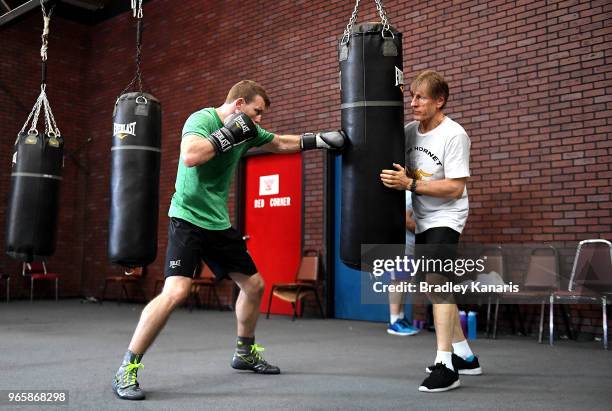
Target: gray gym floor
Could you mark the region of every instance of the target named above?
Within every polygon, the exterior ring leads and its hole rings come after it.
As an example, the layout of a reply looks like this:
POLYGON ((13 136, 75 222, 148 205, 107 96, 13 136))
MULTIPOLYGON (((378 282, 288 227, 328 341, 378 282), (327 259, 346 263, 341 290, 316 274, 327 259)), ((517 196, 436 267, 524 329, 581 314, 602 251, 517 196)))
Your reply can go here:
POLYGON ((281 367, 283 374, 276 376, 237 372, 229 367, 235 336, 235 321, 231 312, 179 309, 174 313, 165 329, 144 358, 139 380, 147 393, 147 400, 138 403, 118 400, 111 391, 110 381, 124 353, 143 305, 107 303, 103 305, 82 304, 77 300, 50 301, 0 303, 0 390, 69 390, 69 406, 16 406, 0 405, 0 409, 147 410, 194 410, 343 409, 410 410, 417 409, 488 410, 505 409, 612 410, 612 352, 603 350, 599 342, 558 341, 556 346, 540 345, 532 338, 503 336, 496 340, 479 339, 471 344, 480 358, 485 374, 481 376, 462 376, 459 390, 436 394, 419 393, 417 388, 425 376, 424 369, 434 357, 434 334, 426 331, 414 337, 397 337, 386 334, 385 324, 355 321, 303 319, 292 322, 284 315, 260 320, 256 340, 266 348, 265 358, 281 367))

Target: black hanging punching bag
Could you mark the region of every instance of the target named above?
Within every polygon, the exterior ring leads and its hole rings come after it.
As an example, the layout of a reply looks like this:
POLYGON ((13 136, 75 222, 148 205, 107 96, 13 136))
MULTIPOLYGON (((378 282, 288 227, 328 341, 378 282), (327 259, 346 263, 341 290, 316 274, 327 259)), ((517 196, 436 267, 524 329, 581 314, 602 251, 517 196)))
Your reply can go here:
POLYGON ((159 201, 159 185, 161 150, 161 107, 159 101, 153 96, 146 93, 134 92, 121 95, 116 102, 113 117, 114 126, 111 153, 111 202, 109 224, 109 240, 108 249, 111 262, 127 267, 146 266, 155 260, 157 251, 157 233, 159 201))
POLYGON ((62 178, 64 139, 52 133, 42 135, 30 132, 20 132, 15 143, 12 163, 11 184, 7 217, 6 242, 6 253, 13 258, 26 262, 30 262, 37 258, 52 256, 55 250, 55 242, 59 205, 60 185, 62 178))
POLYGON ((393 169, 392 163, 405 164, 405 144, 403 128, 403 74, 401 34, 391 27, 383 32, 383 25, 379 23, 363 23, 353 26, 347 44, 344 40, 340 45, 339 55, 341 78, 341 124, 349 139, 350 143, 342 156, 342 190, 340 256, 343 262, 352 268, 360 269, 361 244, 403 244, 405 240, 405 192, 385 187, 380 180, 380 172, 384 169, 393 169))

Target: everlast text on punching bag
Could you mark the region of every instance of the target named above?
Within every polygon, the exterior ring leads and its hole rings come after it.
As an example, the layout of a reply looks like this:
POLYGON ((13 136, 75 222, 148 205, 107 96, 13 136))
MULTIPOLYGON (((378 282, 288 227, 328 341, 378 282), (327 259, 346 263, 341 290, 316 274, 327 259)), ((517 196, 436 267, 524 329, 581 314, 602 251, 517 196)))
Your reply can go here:
POLYGON ((340 256, 343 262, 353 268, 360 269, 361 244, 403 244, 405 240, 405 192, 386 188, 380 181, 380 170, 392 168, 392 163, 405 164, 405 145, 403 129, 403 71, 401 34, 392 27, 377 23, 363 23, 354 25, 349 35, 345 35, 340 44, 339 54, 341 78, 341 127, 346 133, 350 142, 342 157, 342 190, 340 256))
POLYGON ((37 258, 48 257, 54 254, 59 207, 60 185, 62 178, 64 139, 60 136, 53 133, 41 135, 32 130, 28 132, 20 132, 15 143, 12 164, 11 187, 7 217, 6 244, 7 254, 13 258, 26 262, 30 262, 37 258))
POLYGON ((159 185, 161 150, 161 107, 159 101, 150 94, 138 92, 122 94, 116 101, 113 119, 113 141, 111 151, 111 201, 109 225, 109 242, 108 249, 111 262, 127 267, 146 266, 155 260, 157 251, 157 229, 159 202, 159 185))

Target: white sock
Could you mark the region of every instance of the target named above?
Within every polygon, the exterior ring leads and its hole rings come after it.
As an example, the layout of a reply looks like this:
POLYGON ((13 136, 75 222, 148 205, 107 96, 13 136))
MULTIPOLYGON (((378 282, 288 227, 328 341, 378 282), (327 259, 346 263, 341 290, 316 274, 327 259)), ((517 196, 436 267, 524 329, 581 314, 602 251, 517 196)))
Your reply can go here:
POLYGON ((452 364, 452 354, 451 352, 441 351, 437 351, 436 357, 434 363, 435 364, 442 363, 448 368, 454 372, 454 368, 452 364))
POLYGON ((473 356, 473 353, 469 346, 467 340, 463 340, 463 341, 455 343, 452 344, 454 353, 465 360, 471 356, 473 356))
POLYGON ((393 324, 400 319, 400 315, 390 314, 390 323, 393 324))
POLYGON ((398 315, 398 317, 400 320, 405 318, 405 316, 404 311, 400 311, 398 315))

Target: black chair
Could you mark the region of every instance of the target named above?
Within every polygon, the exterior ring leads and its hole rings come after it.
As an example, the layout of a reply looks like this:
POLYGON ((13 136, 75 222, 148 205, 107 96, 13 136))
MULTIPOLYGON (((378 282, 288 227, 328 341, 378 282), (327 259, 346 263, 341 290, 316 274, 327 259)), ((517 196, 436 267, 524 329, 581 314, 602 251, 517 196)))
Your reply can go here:
MULTIPOLYGON (((499 297, 499 301, 506 300, 516 300, 520 302, 535 303, 541 305, 540 312, 538 342, 542 343, 543 333, 545 305, 550 299, 554 292, 560 290, 559 260, 558 251, 553 246, 535 247, 531 252, 529 257, 527 270, 523 279, 523 290, 516 292, 502 293, 499 297)), ((524 325, 517 305, 512 304, 519 316, 519 321, 522 333, 525 334, 524 325)), ((496 337, 498 315, 496 310, 494 321, 494 327, 493 336, 496 337)), ((571 338, 572 331, 564 309, 567 331, 571 338)), ((554 315, 551 310, 550 316, 554 315)))
POLYGON ((189 299, 189 310, 193 311, 193 303, 194 299, 199 307, 203 305, 199 297, 202 289, 208 289, 208 300, 210 300, 211 293, 214 298, 216 305, 219 310, 223 310, 216 287, 217 284, 215 275, 212 271, 206 264, 202 263, 199 275, 197 278, 193 279, 189 299))

